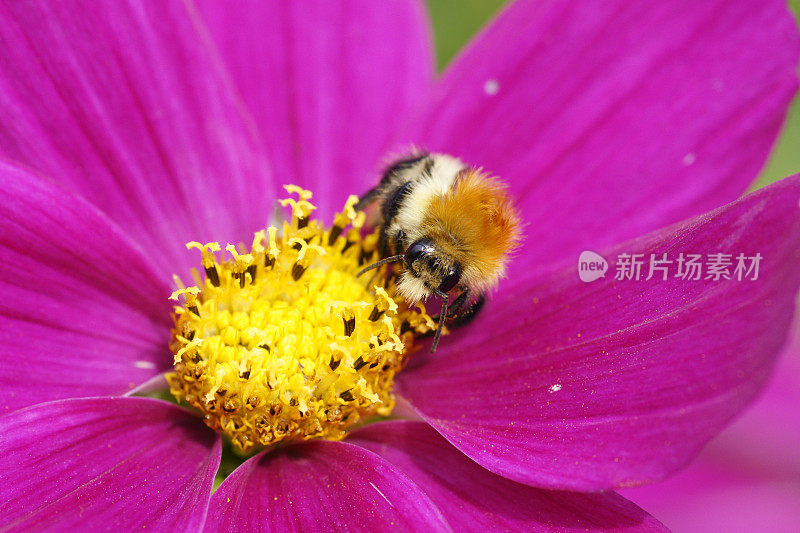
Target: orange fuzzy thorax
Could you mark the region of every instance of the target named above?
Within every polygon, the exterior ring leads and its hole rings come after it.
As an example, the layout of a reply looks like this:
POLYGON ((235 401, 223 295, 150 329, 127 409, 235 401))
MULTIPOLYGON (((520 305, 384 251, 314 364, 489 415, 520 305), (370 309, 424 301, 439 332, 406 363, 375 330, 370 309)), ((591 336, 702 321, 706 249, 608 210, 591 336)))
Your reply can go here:
POLYGON ((459 173, 454 188, 447 194, 433 196, 423 221, 424 234, 429 235, 443 251, 452 256, 463 268, 462 283, 474 290, 484 291, 493 288, 504 274, 505 266, 510 253, 518 244, 520 236, 520 218, 517 210, 507 195, 505 186, 497 179, 485 175, 476 169, 466 169, 459 173))

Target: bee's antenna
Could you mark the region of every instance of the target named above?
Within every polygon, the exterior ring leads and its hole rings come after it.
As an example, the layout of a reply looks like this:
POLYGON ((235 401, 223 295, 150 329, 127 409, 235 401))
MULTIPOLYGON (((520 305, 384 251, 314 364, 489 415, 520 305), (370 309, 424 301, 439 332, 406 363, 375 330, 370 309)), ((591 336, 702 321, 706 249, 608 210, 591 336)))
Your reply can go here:
POLYGON ((391 256, 378 261, 366 267, 357 273, 357 278, 363 274, 368 271, 379 267, 385 264, 402 260, 404 257, 403 253, 398 255, 391 256))
POLYGON ((441 335, 444 323, 447 317, 448 310, 449 304, 449 298, 448 293, 442 292, 437 290, 436 294, 443 298, 443 303, 436 332, 431 346, 430 353, 435 352, 441 335))

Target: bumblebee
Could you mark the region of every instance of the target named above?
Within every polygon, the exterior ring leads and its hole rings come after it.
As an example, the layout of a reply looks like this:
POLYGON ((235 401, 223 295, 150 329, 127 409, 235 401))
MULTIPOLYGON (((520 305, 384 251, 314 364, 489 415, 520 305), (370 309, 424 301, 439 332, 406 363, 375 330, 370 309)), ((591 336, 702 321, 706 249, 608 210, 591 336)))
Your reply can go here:
POLYGON ((504 274, 507 262, 520 237, 520 218, 501 181, 449 155, 424 153, 410 156, 395 162, 384 172, 378 185, 363 195, 356 206, 357 211, 376 205, 376 223, 380 228, 379 248, 382 259, 364 268, 358 275, 388 263, 401 262, 403 268, 397 280, 398 292, 412 305, 433 295, 441 297, 443 302, 430 352, 436 351, 444 323, 449 319, 451 327, 465 323, 481 309, 487 291, 495 287, 504 274))

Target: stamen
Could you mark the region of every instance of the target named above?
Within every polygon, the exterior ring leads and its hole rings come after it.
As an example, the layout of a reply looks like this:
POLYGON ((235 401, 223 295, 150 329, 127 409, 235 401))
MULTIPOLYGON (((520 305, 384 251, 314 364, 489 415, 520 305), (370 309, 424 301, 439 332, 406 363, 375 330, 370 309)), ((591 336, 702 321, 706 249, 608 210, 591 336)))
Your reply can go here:
POLYGON ((315 208, 310 202, 311 192, 289 185, 286 190, 298 197, 280 202, 292 209, 292 220, 283 225, 282 235, 275 226, 255 233, 249 253, 230 244, 189 242, 187 248, 200 250, 205 279, 194 273, 196 286, 184 287, 179 279, 172 299, 183 303, 175 307, 171 346, 176 370, 168 375, 171 391, 177 398, 202 411, 206 424, 225 435, 236 449, 246 453, 284 441, 318 438, 336 440, 343 438, 352 426, 372 416, 387 416, 395 405, 392 390, 395 374, 404 368, 414 335, 430 331, 436 326, 422 307, 410 309, 397 293, 393 279, 387 279, 386 270, 375 271, 378 283, 357 276, 360 258, 377 255, 378 233, 361 238, 364 214, 353 210, 358 198, 351 197, 328 231, 310 215, 315 208))
POLYGON ((344 332, 345 336, 351 336, 355 330, 355 317, 349 318, 343 318, 344 326, 344 332))

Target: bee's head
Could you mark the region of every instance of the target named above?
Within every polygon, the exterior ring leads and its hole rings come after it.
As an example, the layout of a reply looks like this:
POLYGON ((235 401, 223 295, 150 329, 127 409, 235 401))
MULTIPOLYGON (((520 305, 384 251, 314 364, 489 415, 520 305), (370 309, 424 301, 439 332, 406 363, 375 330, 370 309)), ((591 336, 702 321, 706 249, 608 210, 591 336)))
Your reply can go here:
POLYGON ((410 302, 414 303, 436 293, 447 293, 458 285, 461 279, 462 269, 460 264, 454 260, 452 256, 446 253, 436 246, 434 241, 428 238, 422 238, 411 244, 403 255, 405 270, 398 281, 398 289, 410 302))

